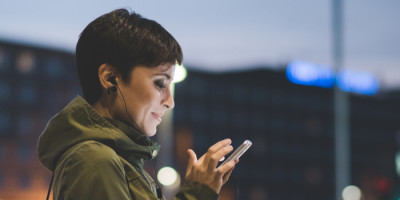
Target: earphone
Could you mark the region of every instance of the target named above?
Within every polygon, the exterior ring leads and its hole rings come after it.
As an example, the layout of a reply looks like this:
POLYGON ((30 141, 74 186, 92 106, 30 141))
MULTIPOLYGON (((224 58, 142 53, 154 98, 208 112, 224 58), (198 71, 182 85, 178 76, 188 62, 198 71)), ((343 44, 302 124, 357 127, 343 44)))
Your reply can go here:
MULTIPOLYGON (((124 96, 122 92, 118 86, 115 75, 106 80, 113 84, 113 86, 112 86, 107 89, 107 93, 109 94, 114 93, 112 94, 117 94, 117 90, 119 90, 121 94, 125 109, 126 113, 132 122, 134 122, 134 121, 129 113, 128 113, 126 104, 124 96)), ((156 160, 154 158, 153 160, 153 180, 155 181, 156 187, 157 197, 161 199, 163 197, 161 188, 156 177, 155 178, 156 162, 155 164, 156 160)), ((146 179, 148 178, 144 177, 142 177, 146 179)), ((146 144, 149 145, 151 144, 146 144)))
POLYGON ((107 80, 115 86, 112 86, 107 89, 107 93, 109 94, 114 93, 112 94, 116 94, 118 85, 116 81, 116 77, 114 76, 111 77, 107 80))

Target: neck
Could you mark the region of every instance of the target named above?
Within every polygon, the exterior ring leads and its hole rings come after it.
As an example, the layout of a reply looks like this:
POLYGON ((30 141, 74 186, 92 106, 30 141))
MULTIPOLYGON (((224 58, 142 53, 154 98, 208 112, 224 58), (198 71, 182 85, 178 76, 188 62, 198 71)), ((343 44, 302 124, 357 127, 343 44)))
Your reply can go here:
POLYGON ((113 117, 110 110, 109 106, 106 106, 111 104, 107 104, 104 100, 101 99, 99 100, 92 105, 95 109, 102 117, 109 118, 113 118, 113 117))

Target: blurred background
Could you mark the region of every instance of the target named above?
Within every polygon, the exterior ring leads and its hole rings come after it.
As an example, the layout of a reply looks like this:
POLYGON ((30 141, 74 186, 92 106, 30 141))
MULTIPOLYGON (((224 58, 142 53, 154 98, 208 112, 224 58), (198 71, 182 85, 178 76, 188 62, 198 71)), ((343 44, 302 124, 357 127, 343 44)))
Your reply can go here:
MULTIPOLYGON (((130 0, 100 1, 74 0, 58 2, 46 0, 0 2, 0 200, 45 199, 52 174, 39 163, 36 153, 36 142, 47 121, 72 99, 81 93, 75 70, 74 48, 81 31, 95 18, 116 8, 127 8, 160 23, 176 38, 183 48, 186 78, 175 85, 175 109, 167 115, 155 138, 162 146, 162 152, 158 158, 157 169, 166 169, 157 177, 162 181, 165 194, 169 199, 183 180, 187 160, 186 149, 192 148, 199 154, 205 153, 210 145, 224 138, 232 138, 234 147, 238 147, 245 139, 253 140, 253 146, 241 159, 230 179, 221 192, 221 200, 289 200, 385 199, 400 200, 400 77, 400 27, 398 22, 400 1, 394 0, 377 1, 369 0, 343 1, 341 6, 335 7, 339 1, 302 0, 294 1, 226 1, 148 1, 130 0)), ((152 171, 151 166, 146 166, 147 170, 152 171)))

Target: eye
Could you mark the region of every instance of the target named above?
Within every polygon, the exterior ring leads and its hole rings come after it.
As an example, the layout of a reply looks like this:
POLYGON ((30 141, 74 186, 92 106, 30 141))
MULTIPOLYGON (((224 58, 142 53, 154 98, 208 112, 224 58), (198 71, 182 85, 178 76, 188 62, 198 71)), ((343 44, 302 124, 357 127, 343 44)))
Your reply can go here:
POLYGON ((157 80, 154 82, 157 87, 161 89, 165 88, 166 86, 165 85, 165 81, 163 80, 157 80))

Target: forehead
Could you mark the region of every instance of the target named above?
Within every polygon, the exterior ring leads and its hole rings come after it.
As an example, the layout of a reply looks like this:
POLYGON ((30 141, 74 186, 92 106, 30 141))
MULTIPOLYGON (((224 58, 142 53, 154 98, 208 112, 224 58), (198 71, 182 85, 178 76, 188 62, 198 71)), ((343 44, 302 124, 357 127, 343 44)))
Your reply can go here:
POLYGON ((156 67, 156 70, 161 72, 165 72, 166 73, 171 72, 173 73, 175 69, 175 64, 169 63, 163 63, 165 64, 161 64, 156 67))
POLYGON ((132 75, 130 76, 143 76, 141 75, 150 76, 165 75, 168 79, 173 78, 175 70, 175 64, 167 63, 165 64, 161 64, 155 67, 139 66, 134 67, 132 71, 132 75))
POLYGON ((154 73, 157 75, 164 75, 168 78, 166 79, 174 79, 176 64, 173 64, 169 63, 167 64, 162 64, 154 68, 154 73))

